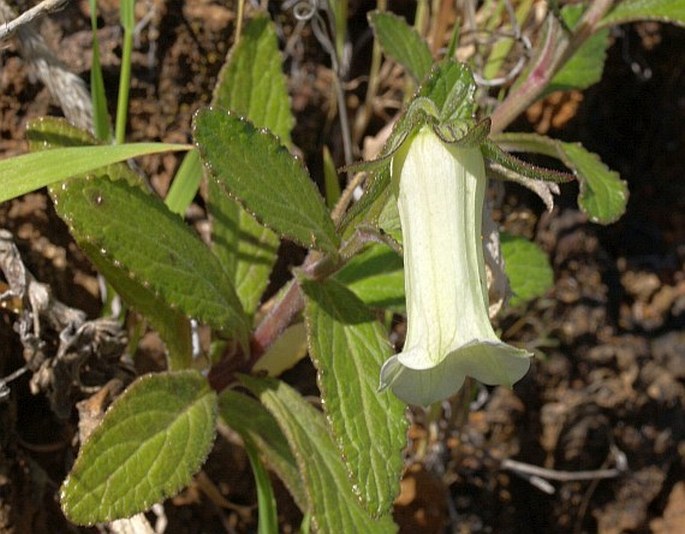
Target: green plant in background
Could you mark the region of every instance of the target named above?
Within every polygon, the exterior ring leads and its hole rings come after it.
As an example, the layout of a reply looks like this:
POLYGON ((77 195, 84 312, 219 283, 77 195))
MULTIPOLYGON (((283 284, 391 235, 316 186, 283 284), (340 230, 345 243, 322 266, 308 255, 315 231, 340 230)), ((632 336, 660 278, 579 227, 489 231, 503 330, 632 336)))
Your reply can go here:
MULTIPOLYGON (((626 185, 596 157, 579 145, 530 134, 500 133, 529 105, 552 88, 586 88, 600 77, 609 24, 648 18, 685 23, 682 2, 626 2, 600 1, 551 10, 529 60, 495 104, 479 107, 473 69, 451 58, 460 37, 457 30, 446 56, 436 61, 420 35, 392 13, 374 12, 370 18, 379 46, 414 78, 417 88, 377 160, 346 167, 366 177, 363 197, 349 205, 357 180, 352 179, 331 211, 300 161, 290 154, 293 120, 273 22, 257 13, 245 25, 220 74, 211 106, 196 113, 193 133, 197 148, 187 156, 166 202, 151 193, 122 160, 161 150, 188 150, 188 146, 153 144, 101 145, 88 134, 58 119, 33 120, 26 131, 33 153, 0 162, 1 202, 45 185, 75 240, 124 301, 143 315, 160 334, 168 349, 167 371, 138 377, 113 404, 85 444, 60 492, 66 517, 78 524, 92 524, 138 514, 187 485, 208 455, 220 420, 242 436, 258 485, 260 532, 276 530, 275 500, 262 461, 281 478, 311 525, 320 532, 394 532, 391 508, 399 489, 406 429, 405 402, 429 404, 454 394, 467 375, 491 384, 511 385, 528 371, 529 352, 499 341, 489 321, 481 223, 486 173, 523 183, 540 192, 539 182, 580 181, 579 205, 593 221, 606 224, 622 216, 627 200, 626 185), (284 364, 300 357, 303 321, 307 351, 315 367, 323 411, 315 408, 275 374, 284 364), (261 304, 283 237, 309 250, 303 264, 265 307, 261 304), (196 193, 204 169, 208 182, 206 205, 213 224, 210 248, 179 217, 196 193), (371 310, 407 311, 409 332, 404 350, 395 356, 386 329, 371 310), (209 326, 220 355, 209 365, 192 359, 190 317, 209 326), (510 151, 538 153, 558 158, 573 174, 539 169, 510 155, 510 151), (266 370, 270 378, 250 373, 255 369, 266 370)), ((552 280, 549 266, 532 243, 509 235, 501 241, 513 293, 520 301, 542 295, 552 280)), ((121 144, 127 103, 120 97, 115 139, 121 144)), ((492 51, 482 74, 496 75, 501 64, 492 51)), ((513 19, 524 19, 532 5, 521 1, 513 19)), ((332 53, 341 53, 340 19, 332 53)), ((106 140, 106 120, 99 120, 98 137, 106 140)), ((343 1, 327 14, 345 13, 343 1)), ((130 4, 125 27, 132 28, 130 4)))

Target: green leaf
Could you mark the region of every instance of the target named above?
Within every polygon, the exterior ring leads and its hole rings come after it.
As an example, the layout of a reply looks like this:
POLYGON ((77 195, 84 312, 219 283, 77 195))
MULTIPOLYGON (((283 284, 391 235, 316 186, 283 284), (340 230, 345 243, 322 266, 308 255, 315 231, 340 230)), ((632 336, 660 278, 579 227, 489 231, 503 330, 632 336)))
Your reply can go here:
POLYGON ((367 249, 353 258, 333 277, 349 289, 366 305, 373 308, 385 308, 397 313, 404 313, 405 309, 404 276, 402 258, 387 245, 374 244, 367 249))
POLYGON ((255 311, 268 284, 270 275, 277 256, 279 237, 268 228, 260 224, 235 201, 231 198, 214 182, 210 180, 208 187, 208 205, 212 222, 212 250, 228 275, 247 314, 251 315, 255 311))
POLYGON ((563 151, 562 157, 566 165, 575 171, 580 183, 579 205, 593 222, 607 224, 614 222, 624 214, 629 196, 626 182, 621 179, 618 173, 609 169, 600 159, 597 155, 584 149, 579 143, 558 143, 563 151))
POLYGON ((91 98, 93 110, 93 125, 96 137, 103 141, 109 141, 111 138, 111 133, 109 115, 107 108, 107 99, 101 65, 99 46, 99 40, 97 34, 97 7, 96 0, 88 0, 90 14, 92 43, 92 57, 90 73, 91 98))
POLYGON ((249 326, 239 301, 224 270, 209 249, 178 216, 170 212, 159 199, 121 180, 114 181, 89 177, 84 179, 73 179, 51 190, 58 211, 79 243, 86 242, 116 265, 130 274, 171 306, 176 306, 190 316, 233 335, 247 349, 247 333, 249 326))
POLYGON ((253 124, 229 112, 215 109, 202 109, 195 115, 194 131, 200 150, 201 156, 212 176, 226 193, 233 195, 264 224, 284 236, 304 246, 315 248, 334 255, 337 251, 339 240, 335 228, 322 198, 301 162, 294 158, 272 133, 265 130, 258 130, 253 124))
POLYGON ((153 504, 174 494, 187 485, 206 459, 214 440, 217 410, 216 394, 209 388, 205 379, 196 371, 144 375, 137 380, 109 407, 103 420, 82 447, 71 471, 61 488, 60 494, 62 507, 69 520, 77 524, 86 525, 127 517, 146 510, 153 504))
POLYGON ((226 424, 242 436, 243 440, 251 440, 266 459, 269 466, 281 479, 293 497, 296 503, 303 513, 307 511, 307 501, 302 484, 302 479, 295 458, 285 437, 274 418, 260 403, 245 395, 232 390, 224 390, 219 397, 219 414, 226 424))
POLYGON ((553 271, 550 265, 548 257, 536 244, 523 237, 515 236, 505 233, 500 233, 500 240, 501 249, 504 259, 505 271, 509 281, 513 295, 509 305, 515 306, 544 295, 553 285, 553 271))
MULTIPOLYGON (((168 352, 168 362, 170 371, 189 367, 192 353, 192 344, 190 322, 184 314, 172 307, 139 281, 131 278, 128 272, 115 262, 101 254, 97 248, 80 239, 79 245, 95 266, 127 303, 143 315, 157 331, 166 345, 168 352)), ((64 120, 46 117, 29 123, 27 133, 30 150, 41 150, 63 145, 75 146, 82 144, 90 144, 96 142, 89 133, 79 129, 64 120)), ((140 184, 140 178, 124 163, 116 163, 96 172, 98 177, 104 178, 106 173, 118 179, 125 180, 132 185, 140 184)), ((60 212, 58 204, 56 211, 60 212)))
POLYGON ((239 42, 231 51, 220 73, 214 91, 212 104, 228 109, 250 120, 255 126, 267 128, 278 137, 283 145, 291 146, 290 133, 294 125, 294 118, 291 111, 286 78, 282 71, 282 59, 279 51, 277 34, 273 23, 267 16, 257 16, 246 23, 239 42))
POLYGON ((183 216, 197 193, 202 177, 202 167, 200 161, 198 149, 193 149, 186 154, 175 175, 165 199, 165 203, 171 212, 183 216))
MULTIPOLYGON (((554 91, 563 90, 582 90, 596 83, 601 79, 606 58, 606 51, 609 45, 609 29, 602 29, 591 35, 555 75, 543 94, 548 94, 554 91)), ((569 28, 574 28, 586 7, 580 4, 564 6, 561 12, 563 19, 569 28)))
POLYGON ((392 13, 375 11, 369 14, 369 21, 374 31, 375 35, 383 50, 386 54, 405 68, 418 83, 428 74, 432 64, 432 56, 427 44, 415 30, 407 24, 405 19, 392 13))
POLYGON ((603 164, 597 155, 584 149, 579 143, 566 143, 535 134, 523 133, 504 133, 492 137, 492 146, 499 145, 498 150, 504 149, 509 151, 532 152, 557 158, 573 171, 580 184, 580 191, 578 199, 579 206, 589 217, 593 222, 604 224, 612 223, 622 216, 625 211, 629 195, 627 185, 616 172, 611 170, 603 164))
POLYGON ((623 0, 615 5, 615 6, 600 22, 600 26, 608 26, 644 20, 656 20, 675 24, 685 26, 685 3, 681 0, 623 0))
MULTIPOLYGON (((278 40, 273 22, 266 16, 256 16, 245 25, 239 41, 229 53, 214 90, 213 104, 229 109, 249 119, 255 126, 267 128, 287 146, 291 144, 290 132, 294 124, 286 80, 282 72, 282 59, 278 46, 278 40)), ((259 223, 214 181, 210 179, 208 190, 208 206, 212 219, 212 232, 213 250, 233 280, 239 297, 247 313, 251 314, 255 311, 268 284, 270 274, 276 261, 279 237, 273 232, 259 223)))
POLYGON ((173 308, 150 289, 137 280, 131 278, 128 272, 115 261, 101 254, 98 249, 86 241, 80 240, 79 245, 88 258, 127 304, 145 317, 150 324, 159 334, 166 346, 168 353, 168 370, 179 370, 189 368, 192 360, 192 334, 190 322, 186 315, 177 309, 173 308))
POLYGON ((0 161, 0 203, 40 188, 66 179, 70 177, 88 173, 112 164, 143 155, 170 151, 187 150, 192 147, 186 145, 155 143, 130 143, 132 144, 93 146, 73 146, 31 153, 6 159, 0 161))
POLYGON ((331 153, 327 146, 324 146, 322 151, 323 161, 324 187, 326 203, 328 208, 332 210, 335 206, 341 195, 340 181, 331 153))
POLYGON ((397 528, 390 516, 386 515, 376 519, 372 518, 361 505, 353 491, 346 468, 336 445, 330 435, 323 415, 309 404, 291 387, 277 380, 244 376, 240 379, 261 401, 276 419, 294 452, 304 484, 308 506, 316 532, 356 532, 368 534, 395 532, 397 528))
POLYGON ((367 510, 375 517, 388 513, 399 490, 399 483, 403 467, 402 450, 406 444, 407 422, 405 416, 406 405, 389 392, 378 393, 378 385, 381 365, 392 355, 392 348, 382 327, 373 317, 366 306, 349 291, 334 281, 319 282, 302 281, 302 287, 305 293, 305 317, 312 359, 318 371, 317 378, 323 405, 355 490, 367 510))
POLYGON ((247 455, 254 475, 257 492, 258 520, 258 534, 272 534, 278 531, 278 522, 276 501, 270 479, 268 473, 259 456, 256 446, 251 441, 247 440, 244 442, 245 450, 247 455))
MULTIPOLYGON (((46 116, 28 121, 26 129, 26 135, 29 145, 29 151, 34 152, 44 151, 51 149, 68 147, 101 146, 102 142, 94 137, 90 132, 81 129, 69 123, 66 119, 46 116)), ((93 174, 102 175, 106 174, 113 179, 122 179, 133 185, 145 186, 143 180, 125 161, 112 163, 89 172, 93 174)))

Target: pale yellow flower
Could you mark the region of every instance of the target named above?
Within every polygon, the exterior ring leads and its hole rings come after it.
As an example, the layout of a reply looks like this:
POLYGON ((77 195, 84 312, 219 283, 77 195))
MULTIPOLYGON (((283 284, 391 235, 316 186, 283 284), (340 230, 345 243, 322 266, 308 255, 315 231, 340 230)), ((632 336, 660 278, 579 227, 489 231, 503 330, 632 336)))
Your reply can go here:
POLYGON ((381 370, 381 389, 389 387, 398 397, 408 403, 425 406, 448 397, 461 388, 467 375, 487 384, 502 384, 510 387, 528 372, 530 353, 502 342, 494 332, 488 316, 486 278, 481 235, 482 213, 486 184, 483 156, 478 147, 464 148, 443 143, 430 126, 426 126, 406 141, 393 157, 391 173, 396 193, 403 238, 407 321, 407 334, 403 351, 387 360, 381 370))

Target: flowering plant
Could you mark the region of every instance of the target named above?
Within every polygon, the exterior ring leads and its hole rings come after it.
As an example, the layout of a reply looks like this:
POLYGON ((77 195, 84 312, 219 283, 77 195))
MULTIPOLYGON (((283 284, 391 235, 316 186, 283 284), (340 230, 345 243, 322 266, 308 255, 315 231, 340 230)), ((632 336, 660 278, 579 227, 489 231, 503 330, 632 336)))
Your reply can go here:
MULTIPOLYGON (((159 334, 167 348, 165 372, 133 377, 105 414, 92 433, 83 433, 78 457, 59 493, 63 510, 73 523, 89 525, 139 514, 187 485, 209 455, 217 431, 229 427, 241 437, 258 486, 260 532, 278 530, 275 499, 263 461, 282 479, 305 517, 321 532, 393 532, 392 505, 398 493, 406 438, 406 403, 426 406, 452 396, 469 376, 484 383, 513 386, 530 368, 531 351, 501 342, 489 320, 488 275, 501 282, 497 234, 483 209, 488 178, 513 179, 535 190, 551 208, 557 182, 580 181, 579 205, 594 222, 609 223, 621 216, 627 201, 626 185, 595 156, 578 145, 531 134, 500 133, 551 84, 583 89, 596 81, 597 55, 583 53, 584 42, 606 49, 609 25, 638 19, 646 2, 603 2, 572 6, 548 14, 539 40, 526 71, 513 69, 515 81, 495 106, 482 92, 489 81, 479 75, 480 90, 470 68, 454 59, 460 29, 457 24, 445 58, 435 64, 428 44, 397 15, 375 12, 370 18, 379 45, 400 63, 418 86, 377 159, 346 167, 350 178, 341 194, 334 166, 331 191, 325 200, 300 160, 291 155, 294 122, 275 25, 264 12, 237 26, 234 44, 208 107, 194 114, 193 145, 121 144, 110 146, 68 123, 48 118, 29 123, 26 136, 34 153, 0 162, 0 202, 47 185, 57 212, 84 253, 130 309, 135 309, 159 334), (143 154, 192 148, 163 200, 123 161, 143 154), (316 371, 320 401, 316 407, 279 375, 308 354, 316 371), (282 238, 306 250, 304 262, 278 287, 270 287, 282 238), (201 238, 181 216, 195 197, 202 177, 207 179, 202 205, 211 227, 201 238), (406 314, 407 336, 398 354, 389 343, 389 328, 377 319, 380 311, 406 314), (572 174, 540 169, 513 157, 508 152, 535 152, 560 159, 572 174), (207 334, 201 346, 199 323, 207 334), (353 203, 360 182, 364 193, 353 203), (576 61, 569 73, 563 64, 576 61)), ((64 341, 55 354, 44 354, 39 323, 50 315, 25 290, 33 282, 4 235, 0 261, 9 287, 0 286, 0 304, 17 303, 17 326, 28 353, 26 369, 57 368, 66 378, 68 392, 78 387, 88 358, 99 351, 73 352, 82 325, 71 322, 50 338, 64 341)), ((337 72, 344 50, 346 2, 321 2, 334 24, 323 24, 315 1, 298 3, 298 24, 311 19, 315 36, 324 42, 337 72), (331 27, 340 39, 325 39, 331 27)), ((342 83, 336 83, 342 131, 348 125, 342 83)), ((126 23, 130 53, 134 22, 133 2, 127 1, 126 23)), ((528 298, 545 293, 546 283, 527 295, 511 275, 513 292, 528 298)), ((672 1, 656 15, 684 18, 672 1)), ((120 110, 117 140, 123 141, 126 110, 120 110)), ((494 52, 485 70, 500 71, 501 61, 494 52)), ((376 97, 377 83, 368 83, 367 105, 376 97)), ((135 340, 144 324, 134 317, 131 332, 135 340)), ((342 135, 351 163, 351 132, 342 135)), ((370 79, 379 76, 379 64, 373 62, 370 79)), ((116 362, 127 346, 120 342, 116 362)))

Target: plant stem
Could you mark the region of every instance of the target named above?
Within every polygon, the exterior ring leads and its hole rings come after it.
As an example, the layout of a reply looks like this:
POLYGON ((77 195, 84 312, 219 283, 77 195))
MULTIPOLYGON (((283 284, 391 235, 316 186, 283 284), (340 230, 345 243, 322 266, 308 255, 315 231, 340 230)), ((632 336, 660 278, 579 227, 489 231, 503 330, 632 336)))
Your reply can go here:
POLYGON ((541 46, 531 68, 527 69, 520 75, 518 80, 524 80, 513 89, 502 103, 492 114, 492 133, 498 133, 502 131, 532 104, 542 93, 554 76, 586 40, 593 34, 602 18, 612 6, 614 0, 595 0, 584 14, 571 35, 564 31, 557 19, 553 16, 548 16, 547 25, 541 46))
MULTIPOLYGON (((367 127, 372 115, 373 103, 377 95, 379 83, 379 76, 382 56, 382 52, 378 41, 374 38, 367 90, 365 96, 364 102, 359 109, 355 118, 353 130, 353 141, 355 145, 359 145, 361 139, 367 127)), ((377 5, 377 11, 384 12, 387 8, 387 0, 378 0, 377 5)))
POLYGON ((118 94, 116 124, 115 125, 115 143, 120 144, 125 142, 126 127, 131 75, 131 60, 133 47, 134 17, 134 6, 132 0, 124 0, 121 4, 121 22, 124 29, 123 42, 122 44, 123 48, 121 64, 119 90, 118 94))

